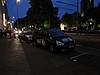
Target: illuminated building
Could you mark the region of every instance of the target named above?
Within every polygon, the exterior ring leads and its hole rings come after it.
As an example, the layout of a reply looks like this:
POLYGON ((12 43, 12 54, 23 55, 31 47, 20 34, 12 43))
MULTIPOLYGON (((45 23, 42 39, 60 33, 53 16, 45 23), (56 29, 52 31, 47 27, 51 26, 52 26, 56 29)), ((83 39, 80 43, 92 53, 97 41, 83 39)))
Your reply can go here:
POLYGON ((0 0, 0 29, 2 29, 2 30, 7 27, 8 22, 9 20, 7 8, 6 4, 6 0, 0 0))

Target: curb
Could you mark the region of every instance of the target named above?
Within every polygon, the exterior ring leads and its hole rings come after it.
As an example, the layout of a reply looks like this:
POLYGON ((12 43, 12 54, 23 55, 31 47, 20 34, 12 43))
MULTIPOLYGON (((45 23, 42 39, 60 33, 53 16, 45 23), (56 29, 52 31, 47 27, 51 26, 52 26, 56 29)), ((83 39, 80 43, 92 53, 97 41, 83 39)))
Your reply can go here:
POLYGON ((89 35, 82 34, 80 35, 81 34, 77 35, 77 33, 65 33, 67 34, 73 38, 75 39, 86 40, 99 41, 100 41, 100 35, 95 34, 89 35))

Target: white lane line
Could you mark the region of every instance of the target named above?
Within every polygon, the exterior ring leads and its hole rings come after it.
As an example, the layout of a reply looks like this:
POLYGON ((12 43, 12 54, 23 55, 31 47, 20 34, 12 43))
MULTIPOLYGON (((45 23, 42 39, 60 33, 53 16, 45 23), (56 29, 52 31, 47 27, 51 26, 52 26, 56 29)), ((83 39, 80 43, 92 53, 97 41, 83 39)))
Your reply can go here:
POLYGON ((72 57, 69 59, 72 59, 85 55, 85 53, 82 53, 84 54, 80 54, 72 57))

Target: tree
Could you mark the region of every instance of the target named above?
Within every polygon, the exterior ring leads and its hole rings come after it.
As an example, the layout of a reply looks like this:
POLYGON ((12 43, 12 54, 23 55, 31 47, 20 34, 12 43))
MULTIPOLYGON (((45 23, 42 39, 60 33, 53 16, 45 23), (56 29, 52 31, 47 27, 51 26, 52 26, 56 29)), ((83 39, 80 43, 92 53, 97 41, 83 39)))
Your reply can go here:
POLYGON ((75 13, 71 14, 65 13, 67 14, 64 14, 61 20, 61 22, 68 25, 68 27, 72 27, 72 26, 77 24, 77 15, 75 13))
POLYGON ((54 8, 52 4, 51 0, 30 0, 30 6, 31 6, 27 12, 28 19, 29 19, 32 24, 34 21, 34 24, 40 26, 38 27, 43 26, 44 22, 48 21, 47 22, 51 25, 54 25, 52 24, 56 22, 57 24, 59 20, 58 19, 55 15, 54 10, 54 8))
POLYGON ((29 24, 28 21, 27 16, 26 17, 20 18, 18 18, 14 23, 14 24, 13 28, 17 28, 17 20, 18 22, 18 28, 21 29, 21 28, 26 27, 27 28, 29 24))
POLYGON ((96 29, 99 23, 100 25, 100 15, 99 17, 100 11, 100 4, 99 2, 98 6, 87 10, 87 12, 85 14, 84 18, 84 22, 88 21, 89 19, 93 19, 96 23, 96 25, 94 25, 96 29))

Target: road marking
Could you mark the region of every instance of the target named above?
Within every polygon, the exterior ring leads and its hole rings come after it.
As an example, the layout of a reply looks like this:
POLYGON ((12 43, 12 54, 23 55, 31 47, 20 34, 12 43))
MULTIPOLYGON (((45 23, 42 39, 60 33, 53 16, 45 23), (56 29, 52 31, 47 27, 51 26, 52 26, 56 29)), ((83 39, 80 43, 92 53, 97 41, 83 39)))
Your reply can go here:
POLYGON ((73 60, 75 62, 78 60, 73 60))
POLYGON ((97 50, 99 51, 100 49, 98 48, 88 47, 84 46, 88 49, 97 50))
POLYGON ((85 55, 85 53, 82 53, 84 54, 80 54, 72 57, 69 59, 72 59, 85 55))

